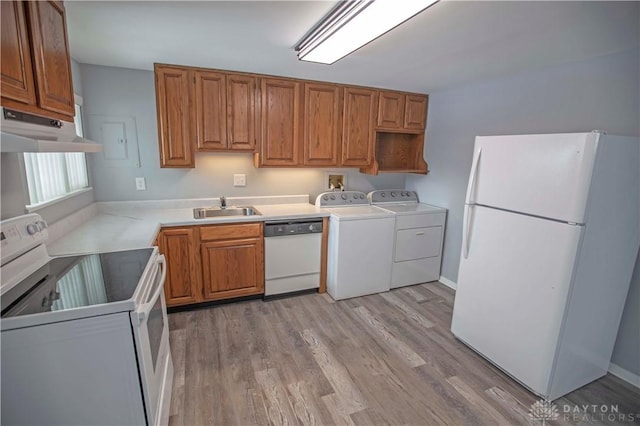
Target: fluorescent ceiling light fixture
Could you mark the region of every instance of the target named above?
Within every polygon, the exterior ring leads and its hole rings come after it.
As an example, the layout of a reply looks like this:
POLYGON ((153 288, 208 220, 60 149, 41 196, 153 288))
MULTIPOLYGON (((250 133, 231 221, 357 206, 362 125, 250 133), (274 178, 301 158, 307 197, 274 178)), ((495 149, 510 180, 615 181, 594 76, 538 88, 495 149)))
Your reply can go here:
POLYGON ((295 49, 300 60, 327 64, 331 64, 337 61, 409 19, 436 2, 438 0, 342 0, 302 39, 295 49))

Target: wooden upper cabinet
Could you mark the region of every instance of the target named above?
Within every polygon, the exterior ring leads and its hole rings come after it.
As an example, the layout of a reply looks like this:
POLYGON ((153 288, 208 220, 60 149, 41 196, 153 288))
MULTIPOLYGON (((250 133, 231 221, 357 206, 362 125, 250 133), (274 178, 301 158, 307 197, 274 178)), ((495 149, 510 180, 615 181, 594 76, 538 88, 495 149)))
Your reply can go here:
POLYGON ((426 126, 426 120, 428 104, 428 95, 419 95, 407 94, 406 97, 405 108, 404 125, 404 129, 425 130, 426 126))
POLYGON ((403 128, 404 122, 405 96, 402 93, 379 91, 379 101, 377 123, 378 127, 389 128, 403 128))
POLYGON ((195 88, 193 94, 194 99, 196 142, 198 150, 207 150, 211 149, 218 150, 227 148, 227 131, 226 110, 227 106, 226 97, 226 79, 225 74, 198 70, 193 72, 195 88))
POLYGON ((193 93, 195 114, 195 120, 196 142, 198 151, 240 150, 245 151, 253 151, 255 146, 255 89, 256 79, 251 76, 197 70, 193 71, 195 85, 193 93))
POLYGON ((197 250, 198 240, 198 227, 187 227, 185 228, 167 228, 162 230, 157 238, 160 251, 166 259, 167 276, 164 289, 167 306, 172 306, 196 303, 202 301, 202 289, 199 258, 197 250))
POLYGON ((27 3, 31 31, 33 52, 33 61, 35 65, 39 106, 43 109, 73 117, 75 113, 75 108, 70 57, 66 29, 65 11, 61 1, 36 1, 27 3))
POLYGON ((2 105, 14 109, 50 118, 72 121, 75 114, 75 105, 72 80, 71 65, 66 29, 65 9, 61 1, 34 1, 24 2, 2 1, 2 42, 1 57, 2 67, 1 84, 2 105))
POLYGON ((243 150, 252 151, 255 149, 256 131, 256 77, 233 74, 227 74, 226 90, 227 104, 227 110, 228 145, 231 150, 243 150))
POLYGON ((1 8, 1 77, 0 75, 2 97, 30 105, 36 105, 36 92, 32 66, 25 9, 25 4, 21 2, 9 1, 1 1, 1 8))
POLYGON ((339 166, 340 132, 342 118, 340 113, 341 89, 339 85, 329 84, 304 83, 303 148, 303 159, 304 165, 315 166, 339 166))
POLYGON ((159 146, 161 167, 195 167, 191 133, 190 85, 189 80, 190 74, 188 70, 176 67, 156 65, 155 70, 156 96, 158 120, 159 146))
POLYGON ((296 166, 299 162, 299 143, 300 135, 299 131, 300 113, 300 82, 295 80, 264 78, 261 82, 261 132, 260 161, 259 166, 296 166))
MULTIPOLYGON (((377 173, 376 160, 378 133, 394 133, 416 135, 424 134, 428 101, 426 95, 335 84, 163 64, 155 64, 157 109, 161 167, 195 167, 194 151, 229 151, 254 152, 255 167, 356 167, 377 173)), ((15 24, 3 28, 3 38, 19 39, 20 28, 15 24)), ((7 16, 19 16, 14 6, 3 4, 3 23, 7 16)), ((7 71, 7 79, 13 81, 18 88, 25 86, 21 81, 21 75, 10 75, 7 71)), ((21 58, 19 53, 13 52, 14 62, 21 58)), ((395 143, 386 143, 393 151, 395 143)))
POLYGON ((421 132, 425 130, 428 99, 427 95, 415 94, 410 94, 397 92, 379 91, 379 97, 377 127, 384 130, 404 130, 421 132))
POLYGON ((371 164, 373 157, 373 153, 375 137, 375 122, 377 102, 377 92, 373 90, 351 87, 344 88, 342 136, 341 164, 345 166, 366 166, 371 164))

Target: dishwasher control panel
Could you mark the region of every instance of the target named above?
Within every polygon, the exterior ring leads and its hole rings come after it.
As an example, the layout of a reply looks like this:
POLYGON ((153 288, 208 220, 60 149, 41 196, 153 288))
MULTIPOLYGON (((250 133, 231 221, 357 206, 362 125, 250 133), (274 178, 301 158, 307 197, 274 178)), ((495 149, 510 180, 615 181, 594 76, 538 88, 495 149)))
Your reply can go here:
POLYGON ((265 222, 264 233, 265 238, 272 237, 276 237, 292 235, 319 233, 323 233, 323 224, 322 219, 312 219, 314 220, 265 222))

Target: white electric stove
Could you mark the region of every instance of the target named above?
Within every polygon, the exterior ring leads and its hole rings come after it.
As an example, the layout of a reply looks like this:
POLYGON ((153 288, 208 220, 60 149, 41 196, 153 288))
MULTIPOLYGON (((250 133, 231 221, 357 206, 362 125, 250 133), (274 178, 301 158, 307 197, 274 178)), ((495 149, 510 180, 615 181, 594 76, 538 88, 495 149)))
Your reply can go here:
POLYGON ((394 288, 438 280, 440 276, 441 260, 446 217, 446 209, 426 204, 420 203, 416 191, 398 190, 377 190, 369 193, 368 198, 372 205, 386 210, 393 213, 396 217, 393 259, 390 288, 394 288))
POLYGON ((316 206, 328 210, 331 214, 329 221, 327 276, 327 292, 336 300, 389 291, 391 279, 391 261, 392 257, 395 219, 391 212, 371 205, 365 193, 359 191, 324 192, 316 198, 316 206))
POLYGON ((169 330, 163 290, 166 273, 164 258, 155 246, 125 251, 50 258, 45 246, 48 236, 46 224, 39 215, 29 214, 0 222, 1 260, 0 272, 1 314, 0 318, 2 367, 1 372, 1 424, 95 424, 166 425, 168 421, 173 375, 173 366, 169 346, 169 330))

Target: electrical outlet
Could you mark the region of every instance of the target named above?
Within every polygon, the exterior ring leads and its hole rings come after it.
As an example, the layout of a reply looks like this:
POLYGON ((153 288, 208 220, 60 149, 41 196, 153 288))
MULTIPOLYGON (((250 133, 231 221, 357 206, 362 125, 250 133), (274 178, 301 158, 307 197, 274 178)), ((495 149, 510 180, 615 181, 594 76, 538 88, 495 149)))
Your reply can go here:
POLYGON ((136 186, 136 190, 140 191, 142 190, 146 190, 146 185, 145 178, 143 177, 136 177, 135 180, 136 186))
POLYGON ((246 174, 234 174, 233 177, 233 186, 236 187, 245 187, 246 185, 246 174))

